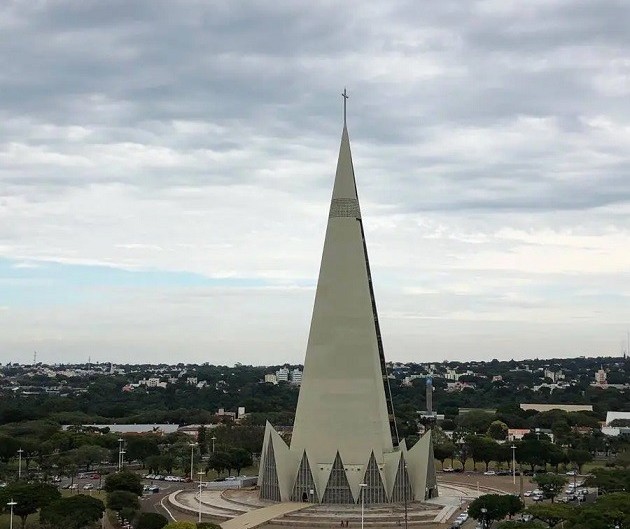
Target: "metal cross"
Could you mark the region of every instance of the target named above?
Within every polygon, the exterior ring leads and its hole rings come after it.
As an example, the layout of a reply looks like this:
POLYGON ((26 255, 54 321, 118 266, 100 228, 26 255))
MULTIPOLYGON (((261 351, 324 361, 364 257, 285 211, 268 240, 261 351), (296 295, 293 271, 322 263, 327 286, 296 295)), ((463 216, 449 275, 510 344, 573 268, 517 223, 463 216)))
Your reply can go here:
POLYGON ((343 108, 344 126, 346 125, 346 112, 347 100, 349 97, 347 94, 346 88, 344 86, 344 90, 342 94, 341 94, 344 99, 343 108))

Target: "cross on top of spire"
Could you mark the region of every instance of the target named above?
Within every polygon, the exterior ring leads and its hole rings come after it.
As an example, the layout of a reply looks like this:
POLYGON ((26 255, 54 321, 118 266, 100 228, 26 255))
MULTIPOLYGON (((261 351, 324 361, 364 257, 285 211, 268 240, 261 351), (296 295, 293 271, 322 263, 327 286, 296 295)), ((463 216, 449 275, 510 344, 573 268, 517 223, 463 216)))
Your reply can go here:
POLYGON ((346 124, 346 114, 347 100, 349 97, 346 89, 344 86, 344 90, 342 94, 341 94, 343 98, 343 111, 344 127, 346 124))

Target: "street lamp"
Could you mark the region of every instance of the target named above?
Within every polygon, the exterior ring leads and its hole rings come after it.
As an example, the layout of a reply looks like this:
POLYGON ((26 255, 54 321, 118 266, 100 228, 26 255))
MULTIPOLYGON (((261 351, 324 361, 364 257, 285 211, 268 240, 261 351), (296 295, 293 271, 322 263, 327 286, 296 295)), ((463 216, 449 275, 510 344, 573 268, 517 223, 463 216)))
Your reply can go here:
POLYGON ((25 451, 21 448, 17 451, 19 460, 18 471, 18 479, 21 479, 21 471, 22 453, 25 451))
POLYGON ((487 509, 484 507, 481 508, 482 520, 482 527, 485 529, 486 527, 486 517, 487 509))
POLYGON ((408 518, 407 497, 407 488, 408 478, 407 469, 407 465, 405 462, 404 466, 405 476, 405 481, 403 485, 404 493, 404 515, 405 529, 408 529, 408 518))
POLYGON ((511 447, 512 451, 512 466, 513 482, 514 486, 516 484, 515 477, 515 455, 516 447, 513 443, 511 447))
POLYGON ((17 506, 17 502, 15 502, 12 498, 11 501, 6 504, 9 506, 10 506, 10 529, 13 529, 13 509, 16 504, 17 506))
POLYGON ((194 479, 194 473, 193 475, 194 469, 194 449, 197 445, 199 443, 193 442, 190 443, 191 450, 191 454, 190 473, 190 478, 192 482, 194 479))
POLYGON ((120 449, 120 454, 121 460, 120 462, 121 470, 124 469, 124 455, 126 454, 126 450, 122 449, 121 451, 120 449))
POLYGON ((216 452, 215 451, 215 445, 216 437, 213 435, 212 439, 211 437, 212 443, 212 453, 216 452))
POLYGON ((119 438, 118 441, 119 445, 118 462, 118 471, 120 472, 122 468, 122 448, 124 441, 124 439, 123 438, 119 438))
POLYGON ((199 478, 199 491, 198 502, 199 506, 198 511, 198 522, 201 523, 202 519, 202 514, 201 505, 202 507, 201 499, 202 487, 203 483, 202 479, 204 474, 203 470, 198 472, 199 478))
POLYGON ((361 529, 364 529, 364 512, 365 496, 365 492, 368 485, 365 483, 361 483, 359 484, 361 496, 361 529))

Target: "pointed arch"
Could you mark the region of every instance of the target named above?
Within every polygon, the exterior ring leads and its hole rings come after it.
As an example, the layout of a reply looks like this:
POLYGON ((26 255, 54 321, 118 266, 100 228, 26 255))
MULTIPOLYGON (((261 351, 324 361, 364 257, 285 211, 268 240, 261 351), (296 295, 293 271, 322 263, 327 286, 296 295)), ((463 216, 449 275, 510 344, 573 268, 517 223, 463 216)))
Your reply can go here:
POLYGON ((353 497, 341 458, 339 452, 337 452, 321 503, 344 504, 354 503, 353 497))
POLYGON ((303 454, 294 485, 291 497, 291 501, 298 502, 318 503, 319 498, 306 452, 305 450, 303 454))
POLYGON ((392 492, 391 502, 396 502, 394 503, 412 501, 414 497, 410 481, 406 462, 401 454, 392 492))
POLYGON ((359 497, 357 501, 360 503, 364 494, 365 496, 365 504, 385 503, 387 502, 387 498, 380 471, 373 452, 372 451, 364 476, 363 483, 367 485, 366 487, 361 487, 359 497))
POLYGON ((281 497, 276 464, 272 438, 269 436, 266 455, 265 453, 264 466, 262 476, 262 482, 260 490, 260 498, 276 501, 281 501, 281 497))

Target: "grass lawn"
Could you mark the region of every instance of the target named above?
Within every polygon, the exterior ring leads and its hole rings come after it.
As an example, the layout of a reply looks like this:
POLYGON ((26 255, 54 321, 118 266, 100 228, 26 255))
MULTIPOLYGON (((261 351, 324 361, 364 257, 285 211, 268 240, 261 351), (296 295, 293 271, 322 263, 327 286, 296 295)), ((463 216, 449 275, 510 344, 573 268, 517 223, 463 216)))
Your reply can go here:
MULTIPOLYGON (((28 517, 26 525, 26 529, 39 529, 39 518, 38 514, 33 514, 28 517)), ((8 514, 6 515, 0 515, 0 529, 9 529, 10 518, 8 514)), ((21 519, 14 515, 13 520, 13 525, 14 529, 19 529, 21 526, 21 519)))

